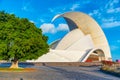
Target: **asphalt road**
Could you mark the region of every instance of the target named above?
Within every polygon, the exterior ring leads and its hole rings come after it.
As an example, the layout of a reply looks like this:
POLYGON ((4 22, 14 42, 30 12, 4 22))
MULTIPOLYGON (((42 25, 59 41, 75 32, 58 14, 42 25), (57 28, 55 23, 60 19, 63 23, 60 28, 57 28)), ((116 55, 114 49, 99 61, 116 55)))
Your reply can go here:
POLYGON ((118 77, 113 76, 108 74, 102 73, 99 69, 99 67, 60 67, 44 66, 35 66, 37 67, 33 67, 37 69, 37 71, 33 72, 0 72, 0 80, 120 80, 120 78, 118 77))

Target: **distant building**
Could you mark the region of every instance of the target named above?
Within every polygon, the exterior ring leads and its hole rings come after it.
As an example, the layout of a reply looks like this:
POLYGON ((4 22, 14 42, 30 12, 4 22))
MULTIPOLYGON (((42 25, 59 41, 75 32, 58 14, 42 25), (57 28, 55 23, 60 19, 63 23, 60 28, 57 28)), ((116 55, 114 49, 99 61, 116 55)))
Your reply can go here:
POLYGON ((50 45, 51 47, 50 51, 46 54, 45 54, 37 59, 38 60, 28 60, 28 62, 94 62, 104 60, 110 60, 112 59, 108 43, 104 34, 102 30, 95 20, 89 16, 83 13, 79 12, 70 12, 66 13, 63 14, 59 15, 58 15, 53 18, 53 22, 56 18, 63 17, 65 19, 69 27, 70 31, 69 33, 64 36, 61 40, 58 40, 54 42, 50 45))

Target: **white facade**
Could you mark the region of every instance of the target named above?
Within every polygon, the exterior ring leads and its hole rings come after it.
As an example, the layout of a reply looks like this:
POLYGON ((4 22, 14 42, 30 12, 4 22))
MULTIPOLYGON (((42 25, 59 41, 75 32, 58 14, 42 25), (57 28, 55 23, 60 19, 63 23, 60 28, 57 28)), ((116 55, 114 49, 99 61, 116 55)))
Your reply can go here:
POLYGON ((38 60, 28 60, 28 62, 84 62, 88 59, 91 54, 94 55, 98 55, 98 57, 104 57, 103 59, 107 60, 111 60, 111 56, 110 51, 108 44, 108 43, 104 34, 102 30, 98 24, 92 18, 87 15, 83 13, 77 12, 69 12, 67 13, 63 13, 65 14, 55 16, 55 18, 53 18, 53 20, 60 17, 64 17, 64 18, 67 22, 69 26, 70 32, 62 38, 62 39, 51 44, 51 48, 53 48, 46 54, 45 54, 37 59, 38 60))

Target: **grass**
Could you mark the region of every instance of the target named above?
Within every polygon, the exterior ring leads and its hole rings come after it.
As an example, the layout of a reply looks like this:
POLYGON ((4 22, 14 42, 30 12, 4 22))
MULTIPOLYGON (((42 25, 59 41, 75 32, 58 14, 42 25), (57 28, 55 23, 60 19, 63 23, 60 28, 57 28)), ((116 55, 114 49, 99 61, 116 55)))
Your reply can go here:
POLYGON ((33 68, 0 68, 0 72, 32 72, 37 70, 33 68))

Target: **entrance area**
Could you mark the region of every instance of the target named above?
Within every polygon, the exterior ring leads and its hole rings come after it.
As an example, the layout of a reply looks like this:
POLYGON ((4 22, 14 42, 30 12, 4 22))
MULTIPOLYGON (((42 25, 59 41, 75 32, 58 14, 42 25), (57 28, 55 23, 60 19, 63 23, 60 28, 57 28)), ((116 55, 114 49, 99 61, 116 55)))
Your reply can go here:
POLYGON ((94 52, 90 54, 90 55, 85 62, 99 62, 103 60, 105 60, 105 56, 103 51, 100 49, 96 49, 98 50, 92 51, 94 52))

